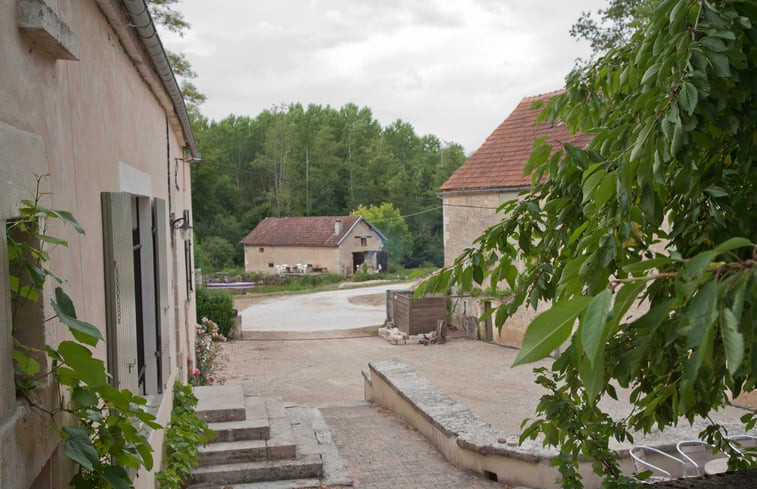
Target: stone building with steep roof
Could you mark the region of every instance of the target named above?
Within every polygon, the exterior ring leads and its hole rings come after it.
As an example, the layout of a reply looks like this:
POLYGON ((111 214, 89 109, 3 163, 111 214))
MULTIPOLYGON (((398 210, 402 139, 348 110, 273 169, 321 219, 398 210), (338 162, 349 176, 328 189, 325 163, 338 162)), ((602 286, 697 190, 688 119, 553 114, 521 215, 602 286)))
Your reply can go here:
MULTIPOLYGON (((531 110, 532 103, 539 101, 546 101, 561 92, 556 92, 524 98, 513 111, 488 137, 482 145, 440 188, 440 196, 443 202, 444 265, 449 267, 454 261, 484 230, 500 221, 502 217, 496 209, 505 202, 517 198, 520 192, 530 187, 530 176, 524 174, 524 167, 530 156, 534 142, 538 137, 547 136, 549 144, 569 143, 581 147, 587 144, 588 138, 582 134, 574 135, 563 124, 551 125, 547 123, 537 124, 538 110, 531 110)), ((508 344, 519 345, 525 328, 533 316, 533 312, 523 310, 511 319, 498 337, 494 330, 495 340, 508 344)), ((483 306, 474 298, 460 298, 456 301, 453 322, 461 323, 463 316, 480 316, 483 306)))
POLYGON ((387 239, 385 235, 361 216, 319 216, 315 217, 269 217, 260 222, 241 242, 244 247, 245 271, 268 274, 285 273, 305 273, 309 271, 321 271, 349 276, 362 268, 368 271, 385 272, 387 268, 387 258, 382 246, 387 239))

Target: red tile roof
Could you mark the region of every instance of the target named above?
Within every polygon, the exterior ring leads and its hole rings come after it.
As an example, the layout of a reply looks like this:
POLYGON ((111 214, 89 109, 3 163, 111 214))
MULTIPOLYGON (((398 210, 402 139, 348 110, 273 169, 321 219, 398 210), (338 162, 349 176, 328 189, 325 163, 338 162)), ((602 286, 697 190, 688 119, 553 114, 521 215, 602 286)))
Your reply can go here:
POLYGON ((534 140, 541 136, 549 136, 548 143, 553 144, 567 142, 579 147, 584 147, 590 139, 582 134, 572 135, 562 122, 552 127, 547 120, 537 126, 536 120, 540 110, 530 110, 530 106, 537 100, 547 100, 563 91, 558 91, 546 94, 524 98, 513 111, 494 131, 474 154, 440 187, 441 191, 452 191, 527 187, 531 184, 530 177, 523 175, 523 169, 531 154, 534 140))
POLYGON ((312 246, 337 247, 340 241, 362 217, 358 216, 318 216, 316 217, 269 217, 260 222, 240 243, 247 245, 288 246, 312 246), (341 220, 342 228, 339 234, 335 234, 335 225, 337 220, 341 220))

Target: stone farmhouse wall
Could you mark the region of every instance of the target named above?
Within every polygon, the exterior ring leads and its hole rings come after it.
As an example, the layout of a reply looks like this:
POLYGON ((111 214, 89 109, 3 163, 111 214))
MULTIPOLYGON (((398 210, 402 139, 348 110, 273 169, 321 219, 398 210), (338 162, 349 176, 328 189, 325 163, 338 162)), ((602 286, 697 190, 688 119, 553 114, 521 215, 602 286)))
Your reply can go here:
MULTIPOLYGON (((145 307, 156 307, 163 333, 161 343, 145 344, 148 355, 160 350, 164 364, 148 361, 148 396, 161 424, 169 420, 174 379, 186 379, 187 355, 194 351, 195 304, 191 279, 191 247, 169 228, 171 215, 191 217, 189 154, 184 154, 187 142, 157 75, 153 73, 142 43, 132 30, 119 2, 99 0, 0 0, 0 169, 0 237, 5 238, 5 223, 17 217, 20 199, 34 198, 35 175, 49 175, 41 189, 48 194, 42 203, 49 208, 70 210, 87 233, 83 236, 54 222, 48 233, 67 240, 70 246, 53 248, 49 268, 68 281, 63 286, 75 304, 78 317, 97 326, 112 348, 101 342, 96 354, 106 360, 123 346, 111 332, 130 333, 135 323, 119 322, 107 333, 106 275, 113 271, 114 263, 105 263, 105 212, 101 199, 104 192, 124 197, 116 210, 133 220, 118 228, 131 238, 133 224, 139 223, 140 236, 146 240, 142 256, 151 255, 151 210, 157 208, 155 216, 165 240, 156 244, 154 260, 163 259, 165 275, 135 293, 144 295, 145 307), (63 45, 57 45, 47 32, 22 33, 17 19, 22 3, 45 7, 47 28, 63 45), (156 290, 164 290, 166 302, 157 308, 156 290)), ((8 257, 5 244, 0 247, 0 488, 66 488, 72 472, 47 419, 15 395, 13 374, 8 257)), ((53 345, 67 338, 67 330, 54 323, 28 322, 23 327, 36 346, 53 345)), ((54 315, 49 305, 52 288, 50 283, 40 298, 37 316, 45 319, 54 315)), ((155 466, 160 468, 163 431, 153 431, 148 435, 154 450, 155 466)), ((142 470, 134 480, 137 489, 156 487, 153 475, 142 470)), ((58 395, 55 385, 47 385, 38 391, 43 400, 57 403, 58 395)), ((145 278, 158 267, 152 259, 143 263, 145 278)), ((133 301, 118 303, 124 312, 133 306, 133 301)))

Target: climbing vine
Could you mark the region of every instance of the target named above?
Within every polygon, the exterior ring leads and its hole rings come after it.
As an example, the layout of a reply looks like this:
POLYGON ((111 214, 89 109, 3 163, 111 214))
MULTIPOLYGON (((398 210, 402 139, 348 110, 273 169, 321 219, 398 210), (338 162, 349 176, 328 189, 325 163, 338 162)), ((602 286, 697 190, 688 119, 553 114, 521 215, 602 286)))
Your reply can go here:
POLYGON ((214 434, 208 427, 207 423, 196 414, 197 399, 194 395, 190 385, 184 385, 177 381, 173 388, 174 398, 170 424, 166 429, 164 445, 165 453, 163 468, 155 476, 160 485, 160 489, 180 489, 191 474, 191 469, 197 465, 199 456, 199 445, 205 445, 214 434))
POLYGON ((143 409, 147 401, 126 389, 119 390, 108 383, 109 375, 104 362, 93 355, 93 350, 103 338, 96 326, 78 318, 73 302, 64 290, 65 280, 47 267, 50 257, 48 247, 69 246, 66 241, 47 233, 50 221, 58 221, 84 235, 84 231, 70 212, 46 208, 41 201, 48 195, 41 191, 41 185, 46 176, 37 176, 33 200, 21 200, 20 217, 6 223, 12 305, 13 357, 16 370, 16 391, 36 409, 49 415, 52 425, 62 438, 64 454, 78 465, 78 471, 69 483, 76 489, 106 488, 128 489, 133 487, 128 471, 143 466, 149 470, 152 466, 152 449, 145 435, 146 429, 161 429, 154 416, 143 409), (66 326, 73 338, 62 341, 56 346, 46 345, 43 351, 23 343, 18 338, 23 329, 35 326, 24 321, 24 309, 31 303, 39 303, 43 297, 43 289, 49 278, 58 284, 50 301, 54 316, 44 319, 45 326, 56 321, 66 326), (68 392, 57 406, 50 407, 37 400, 39 387, 56 382, 68 392), (61 424, 60 419, 71 420, 71 424, 61 424), (40 355, 47 357, 48 362, 40 362, 40 355), (43 370, 44 363, 50 364, 43 370))

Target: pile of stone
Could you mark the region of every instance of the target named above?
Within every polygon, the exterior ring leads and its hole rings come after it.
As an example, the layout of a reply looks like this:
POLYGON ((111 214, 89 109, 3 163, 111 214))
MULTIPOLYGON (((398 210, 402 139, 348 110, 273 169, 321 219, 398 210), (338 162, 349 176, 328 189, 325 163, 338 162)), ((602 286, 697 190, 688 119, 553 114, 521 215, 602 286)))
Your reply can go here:
POLYGON ((378 332, 379 336, 383 338, 390 343, 394 345, 418 344, 429 345, 440 343, 438 335, 434 332, 425 333, 425 334, 410 335, 405 332, 399 330, 399 328, 388 325, 387 326, 379 328, 378 332))

